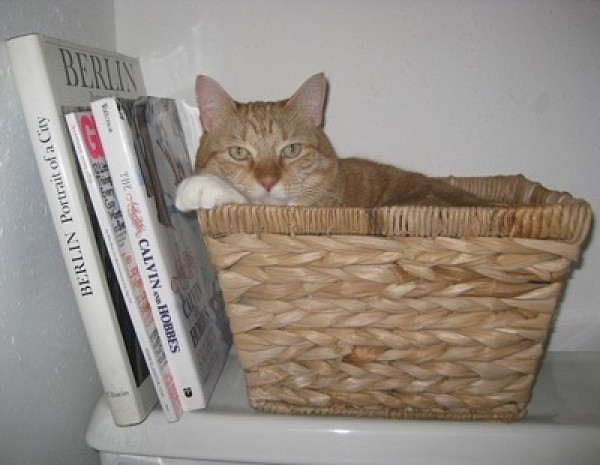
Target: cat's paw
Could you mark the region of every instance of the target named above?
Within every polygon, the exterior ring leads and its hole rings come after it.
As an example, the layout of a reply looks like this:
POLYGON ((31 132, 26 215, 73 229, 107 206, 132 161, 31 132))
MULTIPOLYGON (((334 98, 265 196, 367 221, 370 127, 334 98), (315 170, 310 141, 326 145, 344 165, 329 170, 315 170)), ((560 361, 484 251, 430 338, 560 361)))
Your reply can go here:
POLYGON ((225 181, 219 177, 209 174, 202 174, 184 179, 178 186, 176 196, 175 205, 178 210, 183 211, 191 211, 199 209, 210 209, 220 205, 233 203, 236 204, 243 204, 248 203, 247 198, 225 181))

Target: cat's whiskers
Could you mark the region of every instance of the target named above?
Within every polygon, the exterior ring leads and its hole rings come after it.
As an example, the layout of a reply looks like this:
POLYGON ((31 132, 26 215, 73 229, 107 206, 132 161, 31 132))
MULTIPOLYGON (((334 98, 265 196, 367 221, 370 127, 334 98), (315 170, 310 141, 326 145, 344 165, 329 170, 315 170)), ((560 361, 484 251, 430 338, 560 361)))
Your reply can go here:
POLYGON ((288 205, 291 197, 284 187, 280 179, 268 189, 263 186, 260 182, 256 182, 256 183, 247 195, 251 203, 256 204, 286 205, 288 205))

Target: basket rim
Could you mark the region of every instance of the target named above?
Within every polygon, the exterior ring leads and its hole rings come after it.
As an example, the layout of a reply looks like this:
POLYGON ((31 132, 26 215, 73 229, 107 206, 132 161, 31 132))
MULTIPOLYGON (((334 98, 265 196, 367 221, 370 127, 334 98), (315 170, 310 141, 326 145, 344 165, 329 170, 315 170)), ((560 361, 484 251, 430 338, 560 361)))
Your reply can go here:
POLYGON ((592 211, 588 201, 574 197, 568 192, 552 191, 522 175, 504 175, 483 177, 449 177, 439 178, 475 194, 493 203, 487 206, 468 206, 404 205, 368 208, 356 207, 313 207, 235 204, 224 205, 208 210, 197 210, 198 219, 204 233, 212 237, 225 236, 238 233, 247 234, 322 235, 368 235, 392 238, 403 237, 441 237, 464 238, 484 237, 537 239, 565 241, 574 244, 582 244, 591 229, 592 211))

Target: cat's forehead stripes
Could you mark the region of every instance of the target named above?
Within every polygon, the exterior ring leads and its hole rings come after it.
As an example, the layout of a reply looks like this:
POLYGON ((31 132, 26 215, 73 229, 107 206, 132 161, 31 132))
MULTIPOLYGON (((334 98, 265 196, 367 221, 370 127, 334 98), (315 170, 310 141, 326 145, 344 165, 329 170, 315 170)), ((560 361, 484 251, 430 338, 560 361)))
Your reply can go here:
POLYGON ((283 102, 251 102, 238 105, 238 114, 243 119, 246 124, 245 129, 248 132, 244 135, 249 138, 252 137, 260 139, 270 136, 285 138, 287 137, 285 126, 281 120, 283 106, 283 102))

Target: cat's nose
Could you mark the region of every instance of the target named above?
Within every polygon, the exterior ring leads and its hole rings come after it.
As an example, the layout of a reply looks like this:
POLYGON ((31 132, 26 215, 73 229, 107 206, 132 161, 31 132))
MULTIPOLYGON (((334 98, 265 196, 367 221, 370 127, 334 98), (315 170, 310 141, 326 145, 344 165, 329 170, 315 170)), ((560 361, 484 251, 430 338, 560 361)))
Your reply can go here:
POLYGON ((278 180, 277 178, 270 176, 259 179, 259 182, 267 192, 268 192, 277 184, 278 180))

